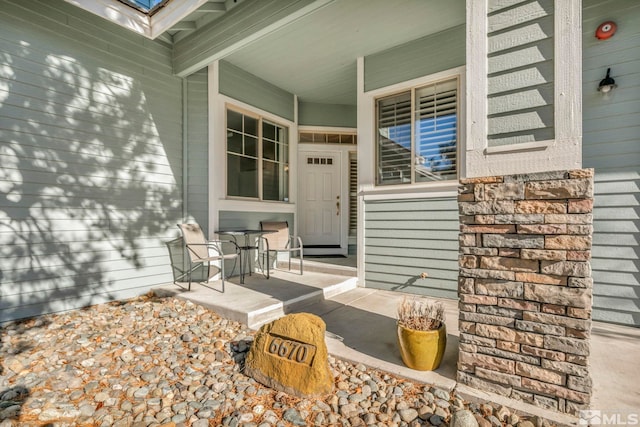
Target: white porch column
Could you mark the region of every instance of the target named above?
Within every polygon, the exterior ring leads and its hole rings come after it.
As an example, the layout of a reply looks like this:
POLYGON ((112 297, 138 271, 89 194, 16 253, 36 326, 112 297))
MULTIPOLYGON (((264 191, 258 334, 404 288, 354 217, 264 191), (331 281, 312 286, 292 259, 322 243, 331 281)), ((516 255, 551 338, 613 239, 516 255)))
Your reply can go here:
POLYGON ((357 153, 358 164, 357 173, 357 264, 358 283, 360 287, 365 285, 365 259, 364 255, 365 247, 364 225, 365 215, 365 208, 363 191, 373 187, 374 171, 374 160, 375 154, 373 148, 374 132, 373 134, 374 125, 371 113, 373 106, 372 99, 364 95, 364 56, 357 58, 357 132, 358 136, 357 153))
POLYGON ((224 102, 220 99, 219 84, 219 61, 215 61, 208 66, 208 179, 208 222, 209 238, 213 238, 214 231, 219 228, 219 223, 218 200, 224 196, 226 179, 225 173, 226 169, 225 158, 225 119, 224 102))
POLYGON ((507 0, 467 0, 467 23, 466 54, 467 80, 466 167, 467 177, 474 177, 574 169, 581 168, 582 97, 581 88, 581 0, 541 0, 520 4, 507 0))

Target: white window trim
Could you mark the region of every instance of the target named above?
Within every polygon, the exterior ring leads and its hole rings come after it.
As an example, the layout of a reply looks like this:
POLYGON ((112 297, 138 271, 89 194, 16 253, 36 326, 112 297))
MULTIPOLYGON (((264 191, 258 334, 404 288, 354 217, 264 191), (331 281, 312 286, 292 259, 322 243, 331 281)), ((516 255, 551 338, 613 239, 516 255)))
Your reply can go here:
POLYGON ((346 134, 350 134, 357 135, 357 128, 345 127, 338 127, 320 126, 302 125, 298 127, 299 133, 314 133, 312 132, 321 133, 329 133, 346 134))
POLYGON ((468 177, 489 176, 582 168, 582 76, 581 61, 582 39, 581 0, 563 0, 554 2, 554 122, 555 138, 551 140, 497 147, 488 147, 487 134, 488 130, 487 107, 488 86, 487 69, 488 5, 486 1, 467 1, 467 16, 466 61, 468 84, 466 88, 467 108, 466 132, 467 138, 466 168, 468 177))
POLYGON ((450 195, 454 192, 457 194, 458 179, 445 181, 423 182, 407 184, 376 185, 376 148, 374 143, 376 136, 376 103, 379 98, 392 95, 418 87, 453 78, 458 78, 459 90, 458 109, 459 113, 458 122, 458 147, 457 174, 458 178, 465 177, 465 142, 464 127, 466 111, 465 89, 466 85, 465 76, 465 67, 461 66, 429 75, 366 92, 361 93, 359 99, 358 132, 358 164, 363 173, 359 173, 360 193, 367 201, 373 197, 377 200, 384 199, 427 197, 441 197, 445 194, 450 195))
MULTIPOLYGON (((263 152, 264 148, 263 144, 262 125, 265 122, 278 126, 283 127, 289 130, 290 128, 281 121, 268 118, 253 111, 238 107, 233 103, 227 102, 224 109, 225 115, 224 124, 227 131, 227 114, 229 110, 242 115, 253 118, 257 121, 258 133, 256 137, 258 145, 258 155, 255 157, 258 162, 258 197, 246 197, 229 195, 229 188, 227 179, 228 175, 225 173, 225 199, 248 200, 256 202, 275 203, 289 203, 289 200, 264 200, 264 177, 263 152)), ((289 145, 290 131, 287 134, 287 146, 289 146, 289 151, 287 167, 291 162, 291 148, 289 145)), ((229 154, 226 133, 225 134, 225 158, 229 154)), ((289 179, 287 183, 288 190, 291 191, 291 175, 289 175, 289 179)), ((228 158, 225 162, 225 171, 228 166, 228 158)), ((243 157, 252 157, 243 155, 243 157)))
MULTIPOLYGON (((219 225, 219 211, 244 211, 296 213, 297 183, 297 175, 298 127, 295 121, 289 120, 220 93, 218 77, 219 73, 219 61, 215 61, 208 66, 209 100, 209 166, 208 170, 209 194, 209 230, 217 230, 219 225), (228 104, 259 115, 266 119, 286 126, 289 130, 289 148, 290 152, 289 163, 289 202, 277 201, 263 201, 254 199, 226 198, 226 108, 228 104)), ((297 119, 297 108, 294 115, 297 119)))
MULTIPOLYGON (((225 139, 224 143, 225 153, 225 185, 224 189, 225 199, 230 200, 238 200, 265 203, 288 204, 290 199, 286 201, 280 200, 267 200, 263 199, 263 171, 263 161, 265 160, 263 156, 263 137, 262 124, 265 121, 274 125, 283 127, 287 129, 287 145, 289 146, 288 165, 290 165, 292 158, 292 151, 289 142, 291 139, 291 127, 285 124, 275 116, 276 118, 267 117, 254 111, 256 109, 247 109, 239 107, 233 102, 226 102, 224 109, 225 117, 224 121, 225 131, 225 139), (228 175, 226 171, 228 167, 228 143, 226 133, 228 131, 227 124, 227 113, 229 110, 256 119, 258 128, 257 131, 257 155, 256 159, 258 163, 258 197, 248 197, 228 195, 228 175)), ((290 194, 291 189, 291 174, 289 174, 287 185, 290 194)), ((243 155, 241 157, 252 157, 243 155)))

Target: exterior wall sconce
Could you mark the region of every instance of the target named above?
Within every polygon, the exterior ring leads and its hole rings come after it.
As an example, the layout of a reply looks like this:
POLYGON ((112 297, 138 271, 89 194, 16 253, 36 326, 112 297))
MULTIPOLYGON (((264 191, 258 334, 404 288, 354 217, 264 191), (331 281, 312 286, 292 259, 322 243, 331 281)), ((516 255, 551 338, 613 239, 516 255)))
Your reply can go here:
POLYGON ((604 94, 608 93, 617 86, 614 79, 610 77, 610 68, 608 68, 606 73, 606 77, 600 81, 598 88, 598 92, 599 91, 604 94))

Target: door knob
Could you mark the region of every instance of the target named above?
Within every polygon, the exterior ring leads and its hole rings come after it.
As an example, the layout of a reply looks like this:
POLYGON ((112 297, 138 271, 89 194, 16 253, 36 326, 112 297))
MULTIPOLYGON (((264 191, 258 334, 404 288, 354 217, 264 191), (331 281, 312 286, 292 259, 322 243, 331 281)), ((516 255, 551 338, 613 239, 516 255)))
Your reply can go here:
POLYGON ((336 205, 337 210, 336 215, 339 216, 340 208, 340 202, 338 201, 337 200, 336 205))

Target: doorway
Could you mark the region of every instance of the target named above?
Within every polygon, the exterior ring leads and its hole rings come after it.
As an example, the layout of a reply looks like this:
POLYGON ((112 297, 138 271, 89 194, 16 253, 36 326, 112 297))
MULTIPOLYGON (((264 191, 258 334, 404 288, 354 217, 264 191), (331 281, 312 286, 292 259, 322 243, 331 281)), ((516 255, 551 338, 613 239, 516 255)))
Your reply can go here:
POLYGON ((347 248, 346 228, 344 224, 345 216, 348 212, 348 199, 342 175, 343 164, 341 151, 326 151, 299 151, 299 174, 300 178, 298 199, 300 220, 298 232, 303 240, 305 249, 305 255, 347 255, 347 248))

